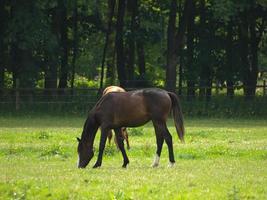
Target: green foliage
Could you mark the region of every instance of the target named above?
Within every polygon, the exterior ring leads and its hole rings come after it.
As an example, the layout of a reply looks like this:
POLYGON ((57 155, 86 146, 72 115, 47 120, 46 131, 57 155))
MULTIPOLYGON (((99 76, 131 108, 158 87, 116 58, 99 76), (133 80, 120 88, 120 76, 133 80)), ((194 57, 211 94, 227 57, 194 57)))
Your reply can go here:
POLYGON ((228 97, 218 96, 220 97, 212 97, 210 101, 208 102, 196 100, 195 101, 187 102, 182 100, 182 105, 183 111, 186 116, 196 116, 215 117, 213 116, 220 117, 238 117, 242 118, 253 117, 262 117, 267 115, 265 107, 266 97, 258 97, 251 100, 245 100, 242 96, 238 96, 232 99, 228 97))
MULTIPOLYGON (((196 99, 188 102, 184 97, 181 97, 181 103, 184 116, 197 117, 225 117, 246 118, 255 117, 259 118, 267 116, 266 96, 261 96, 263 91, 258 91, 257 97, 247 100, 240 94, 236 93, 236 97, 232 98, 221 95, 211 97, 210 101, 196 99)), ((74 96, 70 95, 56 97, 50 101, 43 102, 42 95, 39 100, 37 97, 34 104, 23 101, 18 112, 16 111, 14 106, 15 104, 12 99, 4 104, 0 104, 0 114, 5 115, 23 116, 25 113, 30 114, 52 114, 58 116, 67 116, 71 115, 78 116, 86 116, 88 111, 93 108, 98 99, 97 90, 85 90, 81 89, 81 90, 76 91, 74 96)), ((145 130, 141 128, 130 128, 128 129, 130 135, 141 135, 145 134, 145 130)), ((87 87, 82 85, 83 81, 79 87, 87 87)), ((91 82, 85 82, 86 85, 91 82)))
MULTIPOLYGON (((105 156, 114 156, 117 151, 116 147, 115 146, 107 145, 106 145, 104 153, 105 156)), ((98 152, 99 151, 96 151, 96 155, 98 152)))
POLYGON ((129 135, 134 136, 139 136, 144 135, 144 129, 141 127, 137 127, 139 128, 127 128, 127 133, 128 131, 129 135))
POLYGON ((39 155, 42 157, 46 158, 50 156, 60 157, 61 158, 65 159, 69 157, 70 156, 69 154, 63 146, 59 144, 60 145, 54 145, 43 150, 43 152, 39 155))
MULTIPOLYGON (((108 1, 90 1, 86 0, 70 1, 42 0, 24 2, 20 1, 4 1, 1 5, 4 12, 1 16, 0 26, 4 27, 3 44, 0 48, 0 56, 4 56, 4 63, 1 67, 5 69, 4 78, 4 86, 11 89, 14 85, 13 78, 20 78, 21 87, 30 88, 45 88, 45 78, 51 78, 60 79, 61 75, 65 49, 68 55, 66 62, 68 87, 70 85, 72 73, 74 50, 74 41, 77 45, 74 87, 81 88, 94 88, 99 86, 100 72, 100 67, 102 63, 104 45, 108 19, 109 9, 108 1), (77 24, 77 38, 74 37, 74 16, 75 2, 77 2, 78 19, 77 24), (66 12, 67 28, 63 30, 62 13, 66 12), (49 77, 51 68, 53 73, 54 77, 49 77), (67 35, 66 41, 63 41, 63 34, 67 35)), ((199 1, 194 1, 196 5, 195 15, 195 25, 192 30, 194 35, 193 46, 193 57, 192 66, 188 66, 188 47, 185 40, 185 47, 176 57, 182 56, 181 63, 183 69, 181 73, 183 88, 188 80, 195 80, 197 88, 206 68, 210 70, 210 77, 205 77, 215 82, 225 83, 230 77, 236 85, 244 82, 244 67, 241 63, 240 34, 244 11, 249 11, 249 24, 254 16, 256 20, 256 35, 260 36, 260 27, 262 20, 265 16, 267 6, 264 0, 251 1, 245 0, 236 1, 232 0, 206 0, 205 5, 205 22, 201 24, 202 13, 199 1), (230 21, 232 22, 233 32, 232 56, 233 60, 232 70, 227 70, 227 60, 226 43, 228 32, 227 27, 230 21), (258 10, 253 14, 252 10, 255 6, 258 10)), ((167 32, 171 0, 148 1, 138 1, 138 15, 136 20, 140 22, 140 28, 135 32, 134 39, 140 40, 144 46, 144 53, 146 68, 146 74, 139 78, 137 48, 135 52, 133 76, 138 84, 145 78, 144 84, 139 84, 143 87, 164 87, 166 79, 167 42, 168 38, 167 32)), ((107 60, 111 62, 112 70, 112 79, 105 82, 118 83, 116 69, 116 13, 118 5, 116 5, 112 23, 112 30, 109 40, 106 57, 105 70, 107 66, 107 60)), ((125 11, 123 33, 125 48, 128 41, 133 38, 131 31, 132 27, 130 2, 125 11)), ((263 33, 259 44, 258 61, 260 70, 265 70, 267 65, 266 44, 266 34, 263 33)), ((184 1, 179 1, 176 26, 182 21, 180 17, 183 11, 184 1)), ((55 104, 51 109, 59 112, 67 110, 69 105, 55 104)), ((124 55, 126 71, 128 71, 128 54, 126 47, 124 55)), ((77 105, 74 100, 75 113, 85 105, 77 105)), ((48 97, 49 101, 56 101, 48 97)), ((47 105, 45 105, 40 110, 45 109, 47 105)), ((249 42, 248 47, 253 46, 249 42)), ((251 54, 245 57, 251 58, 251 54)), ((203 111, 195 111, 201 114, 203 111)), ((177 34, 177 27, 174 34, 177 34)), ((76 99, 81 100, 82 96, 76 99)), ((247 35, 251 37, 251 32, 247 35)), ((67 97, 65 101, 71 99, 67 97)), ((187 30, 186 34, 191 31, 187 30)))
POLYGON ((49 139, 50 135, 49 137, 49 133, 45 132, 46 131, 41 131, 39 134, 38 138, 42 140, 45 139, 49 139))
POLYGON ((96 81, 90 80, 89 78, 89 81, 86 77, 80 76, 76 76, 76 78, 74 82, 74 86, 77 88, 97 88, 98 86, 98 82, 96 81))
POLYGON ((227 22, 233 17, 236 15, 237 15, 237 3, 235 1, 231 0, 213 0, 212 3, 212 8, 215 18, 216 18, 225 22, 227 22))

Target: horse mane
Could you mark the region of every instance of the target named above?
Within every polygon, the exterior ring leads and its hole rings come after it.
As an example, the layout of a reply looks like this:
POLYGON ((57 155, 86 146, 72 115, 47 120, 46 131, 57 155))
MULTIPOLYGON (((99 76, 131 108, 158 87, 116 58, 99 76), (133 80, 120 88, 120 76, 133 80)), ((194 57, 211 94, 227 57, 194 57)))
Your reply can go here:
MULTIPOLYGON (((101 105, 108 97, 110 93, 114 93, 115 92, 111 92, 101 97, 97 102, 92 109, 88 111, 87 119, 86 120, 84 124, 82 135, 82 138, 86 136, 87 133, 88 135, 88 131, 91 127, 91 129, 96 129, 98 128, 98 126, 97 122, 95 118, 95 114, 97 107, 101 105)), ((96 130, 92 130, 94 131, 96 130)))
POLYGON ((88 115, 86 121, 85 121, 82 133, 81 139, 88 138, 89 135, 90 137, 90 133, 96 132, 98 128, 98 126, 97 122, 95 118, 95 113, 93 112, 95 109, 95 105, 94 107, 90 112, 89 110, 88 115))
POLYGON ((92 109, 88 111, 88 118, 90 114, 91 115, 100 104, 101 106, 102 101, 103 102, 107 95, 105 95, 101 97, 97 102, 92 109))

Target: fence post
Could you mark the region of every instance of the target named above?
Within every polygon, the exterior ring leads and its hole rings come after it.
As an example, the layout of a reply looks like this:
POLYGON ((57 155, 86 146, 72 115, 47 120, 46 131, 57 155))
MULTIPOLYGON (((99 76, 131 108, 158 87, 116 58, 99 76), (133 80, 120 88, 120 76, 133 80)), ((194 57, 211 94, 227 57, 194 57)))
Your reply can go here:
POLYGON ((267 95, 266 94, 266 80, 263 80, 263 96, 267 95))
POLYGON ((16 105, 15 106, 17 112, 20 108, 20 101, 19 86, 19 79, 16 79, 16 90, 15 95, 16 101, 15 99, 16 103, 15 101, 16 105))

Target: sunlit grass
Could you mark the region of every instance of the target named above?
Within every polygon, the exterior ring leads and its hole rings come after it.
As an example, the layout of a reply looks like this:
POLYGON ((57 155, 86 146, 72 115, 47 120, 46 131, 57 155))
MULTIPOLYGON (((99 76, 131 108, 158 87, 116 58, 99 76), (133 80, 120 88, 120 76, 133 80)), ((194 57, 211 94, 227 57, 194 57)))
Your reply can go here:
MULTIPOLYGON (((201 119, 186 119, 186 144, 180 144, 171 119, 167 124, 173 136, 176 165, 172 168, 168 168, 168 154, 166 145, 164 144, 159 168, 154 169, 150 166, 153 161, 156 145, 153 127, 149 124, 139 130, 133 131, 133 135, 129 135, 131 149, 127 152, 131 163, 127 169, 122 169, 122 156, 112 141, 112 145, 107 145, 101 169, 92 169, 96 156, 85 170, 80 170, 76 168, 77 155, 76 151, 77 145, 76 136, 80 136, 84 119, 72 117, 68 118, 48 117, 34 118, 8 118, 0 117, 0 199, 267 199, 267 120, 201 119)), ((95 142, 96 154, 98 148, 99 134, 95 142)))

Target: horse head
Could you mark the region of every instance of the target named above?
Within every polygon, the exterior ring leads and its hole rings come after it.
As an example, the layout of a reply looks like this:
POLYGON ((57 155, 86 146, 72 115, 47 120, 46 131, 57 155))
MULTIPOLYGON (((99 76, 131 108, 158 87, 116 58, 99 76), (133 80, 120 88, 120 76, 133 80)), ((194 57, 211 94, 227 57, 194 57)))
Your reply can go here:
POLYGON ((79 138, 77 138, 78 144, 78 149, 77 147, 78 155, 78 164, 77 162, 78 168, 85 168, 87 166, 94 155, 93 149, 92 147, 90 148, 88 144, 84 141, 83 141, 79 138))

